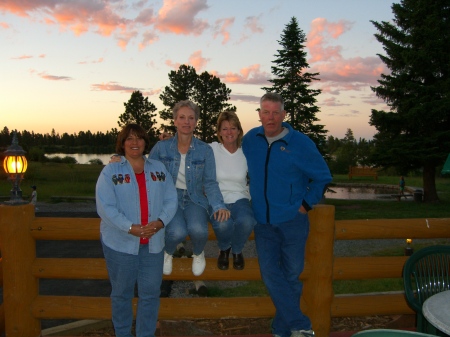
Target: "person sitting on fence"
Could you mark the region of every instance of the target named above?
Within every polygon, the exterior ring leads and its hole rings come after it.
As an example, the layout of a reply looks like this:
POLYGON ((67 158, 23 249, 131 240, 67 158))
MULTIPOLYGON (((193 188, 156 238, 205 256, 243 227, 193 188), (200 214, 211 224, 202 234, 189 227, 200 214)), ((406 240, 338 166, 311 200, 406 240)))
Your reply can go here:
POLYGON ((235 112, 229 111, 224 111, 219 115, 217 123, 217 135, 219 142, 214 142, 209 145, 213 148, 216 165, 216 171, 218 183, 226 205, 230 212, 230 218, 225 221, 219 221, 211 217, 211 221, 218 243, 220 249, 217 263, 218 268, 226 271, 229 267, 229 255, 231 250, 233 258, 233 268, 239 270, 244 269, 245 263, 242 251, 251 233, 256 222, 250 202, 250 196, 247 181, 247 162, 241 147, 241 140, 243 136, 243 131, 238 117, 235 112))
POLYGON ((213 217, 219 221, 225 221, 229 218, 230 214, 224 203, 216 178, 216 170, 214 154, 210 146, 193 136, 200 114, 199 106, 188 100, 177 102, 173 109, 174 126, 178 129, 173 138, 160 141, 152 148, 149 157, 163 162, 175 182, 178 196, 178 208, 176 214, 168 226, 165 241, 164 266, 163 273, 169 276, 172 272, 172 261, 177 245, 189 235, 193 246, 192 272, 196 277, 202 274, 206 265, 204 253, 204 248, 208 240, 208 226, 209 208, 213 217))
POLYGON ((136 336, 154 337, 156 329, 159 308, 164 256, 165 225, 171 221, 177 210, 177 193, 172 178, 162 162, 145 158, 144 153, 148 148, 149 142, 147 132, 137 124, 129 124, 122 129, 117 138, 116 151, 120 156, 120 161, 106 165, 99 176, 96 187, 96 201, 97 211, 101 219, 100 225, 101 241, 112 288, 111 295, 112 320, 117 337, 131 337, 134 290, 137 282, 138 302, 136 318, 136 336))
MULTIPOLYGON (((230 212, 230 217, 224 221, 217 221, 214 216, 209 217, 218 242, 219 250, 219 254, 217 262, 217 267, 221 270, 225 270, 229 269, 229 256, 231 251, 233 258, 233 268, 237 270, 242 270, 245 266, 245 261, 242 251, 251 233, 256 222, 250 202, 250 197, 247 180, 247 162, 241 147, 241 142, 243 135, 243 130, 237 114, 232 111, 225 111, 219 114, 217 125, 217 135, 219 142, 213 142, 209 144, 212 147, 216 164, 216 177, 226 206, 230 212)), ((161 140, 168 139, 173 136, 168 133, 163 133, 159 136, 161 140)))

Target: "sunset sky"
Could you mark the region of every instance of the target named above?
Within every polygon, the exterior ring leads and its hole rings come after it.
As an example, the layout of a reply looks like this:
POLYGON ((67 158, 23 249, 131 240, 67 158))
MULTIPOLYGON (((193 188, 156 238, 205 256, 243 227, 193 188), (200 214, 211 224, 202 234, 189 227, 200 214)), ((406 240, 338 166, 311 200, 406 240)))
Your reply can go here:
POLYGON ((329 135, 342 139, 349 127, 357 138, 372 139, 376 129, 368 125, 371 109, 387 109, 386 105, 374 95, 369 86, 376 86, 381 73, 390 73, 376 54, 384 54, 382 46, 374 37, 376 30, 371 21, 392 21, 391 0, 171 0, 149 1, 113 0, 0 0, 0 115, 0 127, 44 133, 76 133, 80 131, 105 132, 118 127, 117 121, 133 91, 139 90, 160 109, 164 108, 158 96, 169 83, 168 74, 184 63, 195 67, 198 73, 206 71, 217 76, 232 90, 230 103, 235 105, 245 131, 259 124, 256 110, 263 91, 261 87, 270 85, 271 67, 280 46, 278 42, 283 30, 293 16, 298 20, 300 27, 306 35, 309 72, 320 72, 319 81, 313 87, 323 91, 317 98, 319 124, 324 125, 329 135))

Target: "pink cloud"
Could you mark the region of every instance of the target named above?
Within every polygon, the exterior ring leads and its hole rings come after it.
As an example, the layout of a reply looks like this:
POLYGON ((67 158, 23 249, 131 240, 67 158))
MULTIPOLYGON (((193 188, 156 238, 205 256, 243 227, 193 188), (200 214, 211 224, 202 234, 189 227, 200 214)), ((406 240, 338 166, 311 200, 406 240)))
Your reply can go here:
POLYGON ((316 18, 311 23, 311 31, 308 33, 306 46, 308 47, 311 57, 309 62, 326 61, 341 58, 341 46, 327 46, 330 39, 336 39, 345 32, 351 29, 352 25, 349 21, 341 20, 336 23, 330 22, 323 18, 316 18))
POLYGON ((181 63, 175 63, 170 60, 166 60, 164 63, 169 67, 174 69, 176 70, 180 67, 181 63))
MULTIPOLYGON (((189 58, 188 62, 183 63, 191 66, 194 67, 197 72, 201 72, 206 66, 206 65, 209 61, 209 59, 203 57, 202 55, 202 51, 198 50, 189 56, 189 58)), ((182 63, 174 62, 170 61, 172 60, 166 60, 165 63, 168 67, 178 70, 181 64, 182 63)))
POLYGON ((374 85, 380 77, 380 74, 388 72, 387 71, 386 67, 378 57, 357 57, 346 59, 342 58, 333 62, 321 62, 314 64, 311 68, 311 72, 320 72, 319 76, 322 82, 332 82, 349 83, 356 82, 374 85))
MULTIPOLYGON (((139 36, 138 48, 141 50, 159 39, 155 32, 190 35, 199 35, 210 26, 207 21, 198 17, 201 12, 209 8, 206 0, 163 0, 161 9, 156 13, 149 1, 143 0, 132 2, 125 0, 108 1, 104 0, 65 1, 45 0, 1 0, 0 5, 0 11, 7 12, 27 18, 35 23, 50 25, 58 25, 62 31, 68 30, 79 36, 88 32, 93 32, 105 37, 112 37, 117 40, 118 46, 124 50, 133 39, 139 36), (126 12, 130 8, 138 12, 137 16, 133 18, 126 17, 126 12), (152 27, 143 32, 142 27, 152 27)), ((228 29, 231 22, 225 18, 217 34, 222 34, 224 43, 229 39, 228 29)), ((5 23, 1 25, 6 29, 5 23)))
POLYGON ((228 18, 224 19, 220 19, 215 22, 214 33, 214 37, 215 39, 219 35, 223 37, 222 44, 226 44, 229 40, 230 36, 229 29, 233 24, 235 20, 234 18, 228 18))
POLYGON ((341 20, 337 22, 329 22, 323 18, 317 18, 311 22, 311 31, 308 33, 306 46, 308 47, 311 58, 308 60, 311 67, 309 71, 313 73, 319 73, 320 82, 316 83, 315 86, 321 89, 323 93, 327 93, 333 95, 339 95, 340 91, 358 91, 367 89, 367 85, 376 85, 377 81, 382 73, 386 73, 387 69, 378 57, 360 57, 344 58, 341 52, 343 48, 339 45, 331 45, 335 40, 351 29, 353 24, 349 21, 341 20))
POLYGON ((131 40, 137 36, 138 34, 139 33, 135 30, 123 30, 122 32, 115 34, 115 38, 116 36, 118 46, 123 50, 125 50, 130 40, 131 40))
POLYGON ((79 1, 60 1, 38 0, 24 0, 20 1, 14 0, 5 0, 0 3, 0 11, 9 12, 19 16, 28 17, 33 17, 34 20, 41 18, 43 23, 48 24, 57 24, 63 29, 68 29, 78 36, 92 29, 97 33, 103 36, 109 36, 116 30, 126 30, 127 26, 131 21, 121 16, 120 14, 123 1, 113 1, 115 2, 101 0, 79 1))
POLYGON ((347 103, 342 103, 335 97, 329 97, 331 98, 324 99, 321 103, 322 106, 329 106, 327 107, 336 106, 347 106, 351 105, 347 103))
POLYGON ((193 66, 197 71, 198 72, 205 68, 206 65, 209 61, 209 59, 205 58, 202 57, 202 51, 200 50, 196 51, 189 57, 189 64, 193 66))
POLYGON ((0 2, 0 11, 13 13, 14 14, 20 16, 25 17, 29 15, 28 12, 32 11, 42 6, 41 4, 45 3, 47 1, 43 0, 39 1, 27 0, 20 1, 14 0, 5 0, 0 2))
POLYGON ((45 58, 46 56, 46 54, 41 54, 37 57, 41 58, 45 58))
POLYGON ((77 63, 79 64, 94 64, 101 63, 105 60, 101 57, 96 60, 90 61, 83 61, 77 63))
POLYGON ((158 14, 155 26, 156 29, 162 32, 172 32, 170 33, 189 35, 191 34, 196 35, 200 35, 205 29, 209 27, 208 23, 204 20, 196 19, 196 16, 202 11, 207 9, 208 7, 206 0, 164 0, 163 5, 158 14))
POLYGON ((153 9, 149 8, 144 8, 139 14, 134 21, 137 23, 141 24, 144 26, 149 26, 153 24, 154 24, 155 20, 156 20, 153 9))
POLYGON ((236 101, 238 101, 250 103, 259 104, 260 98, 259 96, 250 95, 240 94, 231 94, 230 96, 231 100, 236 101))
POLYGON ((12 59, 19 60, 21 60, 33 58, 33 56, 31 55, 23 55, 16 57, 12 57, 12 59))
POLYGON ((260 35, 264 31, 259 21, 261 17, 261 15, 257 17, 253 16, 247 17, 245 20, 244 29, 241 37, 237 43, 239 44, 243 42, 249 38, 252 34, 260 33, 260 35))
POLYGON ((239 73, 233 73, 229 72, 226 74, 216 74, 215 76, 219 77, 226 83, 252 84, 261 85, 268 85, 268 79, 272 76, 265 72, 261 72, 259 64, 255 64, 248 67, 240 69, 239 73))
POLYGON ((3 29, 7 29, 10 28, 9 24, 5 22, 0 22, 0 27, 5 28, 3 29))
POLYGON ((91 90, 96 91, 120 91, 125 93, 129 93, 137 90, 141 90, 140 88, 130 87, 121 85, 116 82, 107 82, 109 83, 92 84, 91 86, 91 90))
POLYGON ((161 90, 159 89, 147 91, 143 91, 142 89, 133 87, 125 86, 121 85, 116 82, 107 82, 109 83, 92 84, 91 86, 91 90, 96 91, 119 91, 125 93, 131 93, 134 91, 138 90, 142 92, 144 96, 151 96, 159 93, 161 90))
POLYGON ((147 31, 143 33, 143 34, 141 42, 139 45, 139 49, 141 50, 148 46, 149 45, 159 40, 159 38, 154 32, 150 31, 147 31))
POLYGON ((47 80, 58 81, 68 81, 73 80, 73 78, 66 76, 62 76, 50 75, 45 72, 41 72, 37 74, 39 75, 38 76, 42 78, 47 80))
POLYGON ((259 21, 261 16, 256 17, 254 16, 250 16, 245 19, 245 23, 244 27, 249 30, 253 33, 263 33, 263 29, 259 21))

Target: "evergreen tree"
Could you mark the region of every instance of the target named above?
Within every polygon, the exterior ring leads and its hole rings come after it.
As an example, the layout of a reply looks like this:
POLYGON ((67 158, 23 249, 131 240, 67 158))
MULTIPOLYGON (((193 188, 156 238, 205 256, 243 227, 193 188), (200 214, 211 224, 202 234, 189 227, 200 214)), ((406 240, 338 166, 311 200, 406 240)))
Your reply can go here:
POLYGON ((216 128, 218 115, 225 110, 229 110, 236 111, 237 108, 226 102, 230 99, 231 89, 227 88, 225 84, 221 82, 219 78, 205 71, 199 75, 194 92, 193 93, 192 100, 200 107, 200 116, 195 133, 200 139, 208 143, 215 141, 217 141, 216 128))
POLYGON ((170 120, 170 125, 162 125, 162 129, 174 134, 176 130, 173 124, 172 108, 178 101, 189 99, 200 107, 200 116, 196 130, 194 134, 207 143, 216 140, 215 130, 218 115, 225 110, 235 110, 237 108, 226 102, 230 99, 231 90, 215 76, 210 74, 206 71, 199 75, 192 66, 183 65, 176 71, 171 71, 169 75, 170 85, 165 87, 164 92, 159 96, 166 108, 159 113, 162 120, 170 120))
POLYGON ((425 1, 421 0, 402 0, 397 4, 393 4, 392 9, 395 17, 393 22, 372 22, 379 32, 375 36, 382 45, 387 55, 378 55, 390 70, 390 74, 382 74, 378 86, 371 89, 390 106, 390 112, 372 110, 370 122, 377 130, 375 137, 376 149, 373 159, 379 165, 396 167, 402 175, 416 168, 423 169, 424 201, 430 202, 439 200, 436 189, 435 180, 436 168, 444 162, 450 150, 450 60, 448 50, 450 43, 450 8, 448 0, 425 1))
POLYGON ((294 129, 301 131, 310 137, 316 144, 321 152, 324 152, 327 130, 324 130, 324 125, 314 124, 319 121, 315 114, 320 111, 316 104, 316 96, 320 94, 320 90, 310 88, 311 83, 316 80, 319 73, 311 73, 307 72, 309 65, 306 59, 305 47, 306 39, 305 35, 299 27, 296 17, 292 17, 290 22, 286 26, 281 36, 281 40, 278 41, 282 48, 277 51, 276 58, 273 62, 275 65, 271 67, 274 78, 269 80, 273 85, 270 87, 263 87, 262 89, 268 92, 275 92, 280 94, 285 101, 285 108, 288 121, 294 129))
POLYGON ((169 124, 161 124, 161 130, 171 133, 175 133, 176 129, 173 123, 172 107, 179 101, 189 99, 191 98, 198 78, 198 76, 194 67, 185 65, 181 65, 177 71, 171 71, 169 74, 170 85, 165 87, 164 91, 160 95, 159 97, 166 108, 159 112, 161 120, 170 120, 169 124))
POLYGON ((139 91, 134 91, 131 96, 128 102, 124 103, 125 108, 125 112, 119 116, 118 125, 121 127, 125 125, 130 123, 134 123, 138 124, 147 131, 150 139, 150 144, 152 145, 158 141, 158 135, 156 125, 156 120, 153 118, 157 115, 154 113, 157 109, 153 103, 149 102, 148 97, 144 98, 143 94, 139 91))

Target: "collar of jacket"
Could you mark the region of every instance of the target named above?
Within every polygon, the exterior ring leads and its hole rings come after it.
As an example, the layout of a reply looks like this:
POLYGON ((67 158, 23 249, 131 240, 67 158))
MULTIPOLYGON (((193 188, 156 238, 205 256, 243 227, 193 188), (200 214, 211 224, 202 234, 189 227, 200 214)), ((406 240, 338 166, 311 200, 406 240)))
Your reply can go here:
MULTIPOLYGON (((177 149, 178 147, 178 134, 177 132, 173 138, 172 138, 170 147, 173 148, 177 149)), ((195 143, 198 141, 193 135, 191 141, 190 145, 190 149, 195 150, 195 143)))
MULTIPOLYGON (((286 128, 289 130, 288 134, 281 138, 286 144, 288 144, 292 136, 294 130, 291 125, 285 122, 282 122, 282 127, 286 128)), ((264 137, 262 138, 266 139, 263 126, 259 126, 261 127, 258 127, 257 134, 255 135, 259 136, 264 137)))

